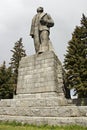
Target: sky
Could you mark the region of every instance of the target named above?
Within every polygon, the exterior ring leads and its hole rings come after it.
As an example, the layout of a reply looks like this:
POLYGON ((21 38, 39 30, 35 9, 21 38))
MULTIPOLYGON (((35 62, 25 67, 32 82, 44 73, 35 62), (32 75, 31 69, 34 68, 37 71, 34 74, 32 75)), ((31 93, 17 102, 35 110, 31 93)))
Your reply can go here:
POLYGON ((24 48, 28 56, 35 54, 33 39, 29 36, 30 31, 31 23, 33 17, 36 13, 36 9, 40 6, 44 7, 44 12, 50 14, 53 19, 55 24, 53 28, 51 28, 50 33, 50 38, 51 40, 56 53, 61 62, 63 63, 64 59, 64 55, 66 54, 67 44, 68 46, 68 41, 71 39, 73 31, 74 31, 75 27, 80 25, 80 21, 83 13, 87 16, 87 0, 0 0, 0 64, 2 64, 4 60, 5 60, 7 64, 10 62, 10 58, 12 57, 12 52, 9 50, 12 50, 14 46, 15 42, 16 42, 21 38, 23 38, 23 42, 24 48))

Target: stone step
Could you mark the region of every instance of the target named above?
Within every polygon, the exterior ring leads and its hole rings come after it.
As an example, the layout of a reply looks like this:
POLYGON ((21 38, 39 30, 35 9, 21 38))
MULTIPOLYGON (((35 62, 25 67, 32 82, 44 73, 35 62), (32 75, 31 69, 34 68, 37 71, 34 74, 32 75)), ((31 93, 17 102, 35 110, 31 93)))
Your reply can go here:
POLYGON ((59 117, 61 118, 57 117, 36 117, 22 116, 12 116, 8 115, 10 116, 6 115, 0 115, 0 121, 17 121, 18 122, 31 124, 36 125, 47 125, 45 124, 51 125, 55 125, 53 126, 58 125, 74 125, 87 126, 87 117, 59 117))
POLYGON ((48 98, 52 97, 50 98, 54 97, 61 98, 65 98, 64 95, 64 93, 60 93, 52 92, 48 92, 46 93, 42 93, 28 94, 22 94, 14 95, 15 100, 16 99, 18 99, 23 98, 21 99, 28 98, 48 98))
POLYGON ((51 98, 25 98, 21 99, 23 98, 17 99, 9 99, 1 100, 0 103, 0 107, 25 107, 23 106, 28 107, 51 107, 55 106, 53 107, 60 106, 75 106, 72 104, 72 100, 63 99, 58 97, 53 97, 51 98))
POLYGON ((68 106, 64 107, 66 106, 62 106, 54 107, 56 106, 52 107, 27 107, 23 106, 25 107, 0 107, 0 115, 5 115, 20 116, 28 116, 32 117, 30 116, 35 117, 35 116, 40 117, 83 117, 81 116, 87 117, 87 106, 77 106, 79 107, 75 106, 68 106))

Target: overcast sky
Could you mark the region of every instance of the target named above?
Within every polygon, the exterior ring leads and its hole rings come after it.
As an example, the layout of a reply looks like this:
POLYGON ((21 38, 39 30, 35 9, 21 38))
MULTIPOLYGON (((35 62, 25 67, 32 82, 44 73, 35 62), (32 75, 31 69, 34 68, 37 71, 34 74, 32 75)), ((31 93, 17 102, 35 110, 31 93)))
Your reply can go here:
POLYGON ((26 51, 27 55, 32 55, 35 53, 34 48, 34 46, 32 38, 29 36, 31 23, 32 18, 36 13, 36 11, 37 7, 41 6, 44 7, 44 11, 50 14, 53 19, 54 19, 55 25, 51 30, 50 38, 52 42, 54 48, 56 52, 56 53, 61 61, 62 63, 64 59, 64 55, 66 52, 67 44, 70 39, 71 39, 71 35, 73 32, 76 25, 80 25, 80 21, 83 13, 87 16, 87 0, 0 0, 0 63, 1 65, 4 60, 8 63, 10 62, 10 57, 11 59, 12 54, 10 50, 13 49, 14 45, 14 43, 18 41, 21 37, 23 38, 23 42, 24 48, 26 51))

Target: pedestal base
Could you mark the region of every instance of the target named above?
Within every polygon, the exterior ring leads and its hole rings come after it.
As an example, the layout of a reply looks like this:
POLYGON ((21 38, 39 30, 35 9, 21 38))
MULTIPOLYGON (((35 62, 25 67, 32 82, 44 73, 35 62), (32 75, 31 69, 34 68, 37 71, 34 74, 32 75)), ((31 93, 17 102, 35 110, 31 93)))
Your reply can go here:
POLYGON ((22 58, 19 67, 18 81, 17 88, 17 95, 13 97, 15 98, 13 99, 6 99, 0 100, 0 120, 3 121, 16 121, 26 123, 38 125, 42 125, 46 124, 53 125, 69 125, 73 124, 87 126, 87 106, 76 106, 76 105, 72 103, 72 100, 68 100, 64 97, 63 88, 63 83, 62 68, 61 64, 56 55, 52 52, 47 52, 39 55, 35 55, 27 57, 22 58))

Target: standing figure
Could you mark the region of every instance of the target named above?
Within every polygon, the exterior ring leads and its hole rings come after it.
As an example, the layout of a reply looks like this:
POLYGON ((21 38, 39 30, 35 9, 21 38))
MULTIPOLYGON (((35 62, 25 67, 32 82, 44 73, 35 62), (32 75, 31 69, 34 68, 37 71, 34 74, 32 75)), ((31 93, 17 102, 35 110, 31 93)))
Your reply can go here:
POLYGON ((51 50, 50 49, 51 43, 49 37, 50 31, 50 27, 53 27, 54 26, 54 22, 49 14, 43 12, 43 10, 44 12, 43 7, 39 7, 38 9, 37 7, 37 14, 33 17, 31 26, 30 35, 34 40, 35 49, 36 53, 39 53, 37 54, 47 51, 51 50))

